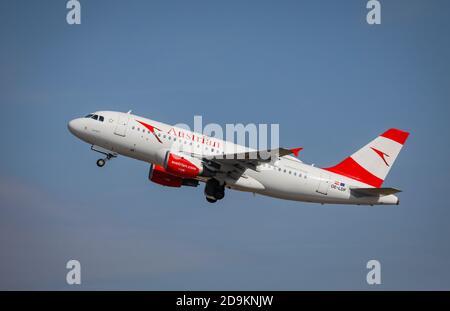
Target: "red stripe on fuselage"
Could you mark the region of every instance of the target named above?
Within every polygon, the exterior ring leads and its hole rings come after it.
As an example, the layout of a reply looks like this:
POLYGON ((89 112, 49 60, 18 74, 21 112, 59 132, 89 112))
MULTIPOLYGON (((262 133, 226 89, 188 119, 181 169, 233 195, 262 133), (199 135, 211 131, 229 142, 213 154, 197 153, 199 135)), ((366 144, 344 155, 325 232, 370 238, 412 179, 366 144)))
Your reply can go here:
POLYGON ((155 129, 159 130, 159 131, 161 130, 151 125, 141 121, 137 120, 136 121, 148 129, 161 144, 162 142, 155 132, 155 129))
POLYGON ((381 187, 383 180, 374 175, 368 171, 350 157, 345 159, 345 160, 333 167, 323 169, 349 178, 359 181, 377 188, 381 187))

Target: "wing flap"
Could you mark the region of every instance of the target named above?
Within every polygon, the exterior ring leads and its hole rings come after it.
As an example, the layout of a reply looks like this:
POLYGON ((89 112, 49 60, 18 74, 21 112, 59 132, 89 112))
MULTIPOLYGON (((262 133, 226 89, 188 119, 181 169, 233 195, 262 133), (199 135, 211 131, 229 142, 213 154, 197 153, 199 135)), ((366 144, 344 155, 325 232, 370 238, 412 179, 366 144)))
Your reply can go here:
POLYGON ((221 155, 217 156, 213 155, 204 157, 205 159, 218 160, 239 160, 261 162, 270 162, 273 157, 281 157, 293 154, 297 156, 300 150, 304 148, 285 149, 287 148, 277 148, 270 150, 265 150, 246 152, 230 154, 221 155))

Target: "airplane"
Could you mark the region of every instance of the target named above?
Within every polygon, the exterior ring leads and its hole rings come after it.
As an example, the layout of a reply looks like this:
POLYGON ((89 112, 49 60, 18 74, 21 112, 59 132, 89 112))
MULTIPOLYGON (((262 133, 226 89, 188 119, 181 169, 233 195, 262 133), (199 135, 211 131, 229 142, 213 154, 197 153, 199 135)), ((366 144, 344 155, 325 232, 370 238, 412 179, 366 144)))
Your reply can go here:
POLYGON ((298 154, 303 148, 275 148, 271 150, 256 150, 166 124, 128 113, 113 111, 99 111, 71 120, 68 124, 69 131, 78 138, 91 145, 91 149, 105 155, 96 162, 98 167, 103 167, 107 161, 121 155, 149 163, 149 180, 160 185, 174 188, 185 186, 197 187, 201 182, 205 183, 204 194, 208 202, 213 203, 224 198, 226 188, 282 199, 327 204, 372 205, 399 205, 399 199, 395 194, 401 190, 381 187, 384 181, 408 137, 410 133, 394 128, 389 129, 350 156, 334 166, 321 168, 306 164, 297 158, 298 154))

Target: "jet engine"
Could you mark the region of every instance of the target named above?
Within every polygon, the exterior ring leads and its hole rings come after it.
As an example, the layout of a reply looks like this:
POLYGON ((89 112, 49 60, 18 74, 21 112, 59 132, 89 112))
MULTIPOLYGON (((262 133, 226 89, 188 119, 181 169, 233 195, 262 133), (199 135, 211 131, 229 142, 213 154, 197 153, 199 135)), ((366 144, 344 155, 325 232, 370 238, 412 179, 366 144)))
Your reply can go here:
POLYGON ((188 155, 177 153, 172 152, 168 150, 162 150, 158 152, 158 161, 165 171, 171 175, 183 178, 194 178, 198 176, 208 177, 212 176, 212 171, 206 167, 204 165, 200 159, 195 158, 188 155))
POLYGON ((163 167, 159 165, 151 164, 149 172, 149 180, 153 182, 164 186, 173 187, 189 186, 194 187, 198 186, 199 182, 196 179, 182 178, 178 176, 175 176, 167 172, 163 167))
POLYGON ((185 177, 196 177, 200 175, 203 170, 203 166, 200 161, 189 156, 182 156, 174 154, 169 152, 166 158, 165 167, 168 172, 176 176, 185 177))

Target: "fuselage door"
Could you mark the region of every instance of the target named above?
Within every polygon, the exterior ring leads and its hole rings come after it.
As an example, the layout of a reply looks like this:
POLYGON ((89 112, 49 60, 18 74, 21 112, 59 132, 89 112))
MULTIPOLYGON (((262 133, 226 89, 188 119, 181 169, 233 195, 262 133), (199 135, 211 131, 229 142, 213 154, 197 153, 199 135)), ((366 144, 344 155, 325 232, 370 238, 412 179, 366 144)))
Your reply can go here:
POLYGON ((129 115, 121 114, 119 116, 117 125, 115 129, 114 134, 125 137, 126 135, 126 131, 129 119, 129 115))
POLYGON ((320 176, 320 180, 316 192, 326 195, 327 195, 330 184, 330 176, 327 174, 321 174, 320 176))

